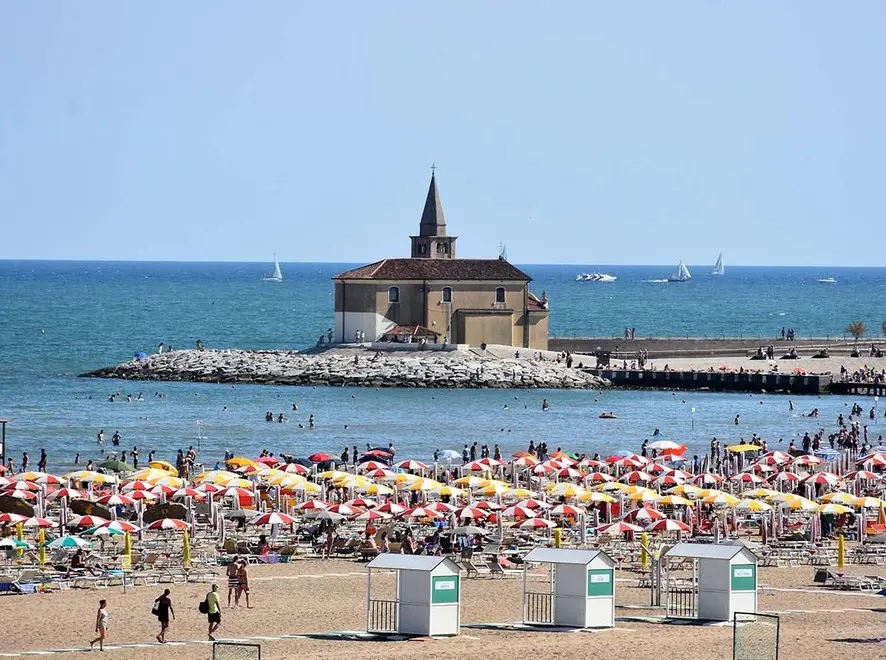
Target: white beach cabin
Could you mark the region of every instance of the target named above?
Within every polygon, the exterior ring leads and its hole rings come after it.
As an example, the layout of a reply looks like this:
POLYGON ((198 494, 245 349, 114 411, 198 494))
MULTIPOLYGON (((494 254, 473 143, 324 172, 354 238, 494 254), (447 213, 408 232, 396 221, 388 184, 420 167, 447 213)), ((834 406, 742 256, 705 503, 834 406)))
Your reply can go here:
POLYGON ((458 635, 460 631, 460 568, 449 558, 432 556, 391 554, 380 554, 368 564, 367 597, 367 632, 430 636, 458 635), (373 571, 394 571, 394 599, 374 599, 372 589, 373 571))
POLYGON ((712 621, 732 621, 736 612, 756 613, 757 604, 757 555, 745 545, 677 543, 662 556, 668 562, 667 579, 667 617, 672 618, 693 618, 712 621), (684 563, 688 560, 692 565, 692 578, 675 578, 673 567, 676 562, 684 563))
POLYGON ((612 628, 615 624, 614 570, 615 562, 602 550, 559 549, 555 548, 534 548, 524 558, 523 607, 525 625, 547 625, 582 628, 612 628), (542 587, 533 586, 527 578, 528 564, 548 564, 549 576, 542 587))

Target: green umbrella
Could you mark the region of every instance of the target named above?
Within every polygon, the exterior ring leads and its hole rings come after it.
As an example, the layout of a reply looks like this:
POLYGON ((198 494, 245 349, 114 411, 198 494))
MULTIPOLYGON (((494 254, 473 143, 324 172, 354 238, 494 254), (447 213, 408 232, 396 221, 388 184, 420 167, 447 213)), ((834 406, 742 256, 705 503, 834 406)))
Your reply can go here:
POLYGON ((87 548, 91 547, 91 543, 75 536, 65 535, 67 536, 60 537, 49 543, 48 547, 52 549, 67 548, 77 548, 82 547, 87 548))
POLYGON ((88 536, 125 536, 125 532, 118 529, 96 526, 81 532, 81 535, 88 536))
POLYGON ((0 541, 0 549, 30 549, 34 547, 33 545, 27 542, 19 540, 15 538, 5 538, 0 541))
POLYGON ((99 467, 116 472, 128 472, 135 471, 133 467, 122 461, 115 459, 110 459, 98 465, 99 467))

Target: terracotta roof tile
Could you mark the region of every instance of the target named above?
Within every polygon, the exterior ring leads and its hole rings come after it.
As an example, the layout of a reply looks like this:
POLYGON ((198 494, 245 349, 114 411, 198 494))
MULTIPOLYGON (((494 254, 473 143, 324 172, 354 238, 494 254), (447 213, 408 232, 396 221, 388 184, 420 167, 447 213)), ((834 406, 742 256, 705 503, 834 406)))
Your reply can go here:
POLYGON ((338 274, 332 279, 403 280, 446 280, 451 281, 468 280, 515 281, 532 281, 528 275, 503 259, 455 259, 398 258, 383 260, 338 274))

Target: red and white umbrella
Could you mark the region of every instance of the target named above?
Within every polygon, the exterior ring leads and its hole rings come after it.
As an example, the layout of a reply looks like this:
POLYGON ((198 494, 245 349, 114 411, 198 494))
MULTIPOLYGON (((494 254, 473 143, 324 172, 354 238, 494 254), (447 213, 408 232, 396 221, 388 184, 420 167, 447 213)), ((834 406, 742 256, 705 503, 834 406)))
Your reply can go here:
POLYGON ((472 519, 476 520, 485 518, 489 515, 487 511, 474 506, 466 506, 461 508, 457 511, 456 515, 459 520, 472 519))
POLYGON ((249 497, 249 498, 253 497, 253 492, 244 488, 236 487, 229 487, 215 493, 214 496, 218 498, 229 497, 249 497))
POLYGON ((436 501, 426 506, 429 508, 444 514, 453 512, 457 510, 457 507, 447 503, 440 501, 436 501))
POLYGON ((501 504, 490 500, 481 500, 472 504, 472 506, 489 511, 496 511, 500 510, 504 508, 501 504))
POLYGON ((556 527, 556 523, 550 520, 539 518, 531 518, 512 524, 511 527, 521 529, 547 529, 556 527))
POLYGON ((127 521, 121 520, 113 520, 102 524, 99 527, 124 533, 139 531, 139 527, 127 521))
POLYGON ((350 518, 351 520, 362 521, 368 521, 385 520, 391 518, 391 514, 375 510, 368 510, 350 518))
POLYGON ((780 451, 771 451, 760 457, 756 462, 776 466, 785 465, 793 461, 793 457, 786 452, 780 451))
POLYGON ((626 473, 619 478, 618 481, 628 483, 646 483, 652 480, 652 475, 644 471, 638 470, 633 470, 626 473))
POLYGON ((382 513, 386 513, 395 516, 399 515, 407 511, 407 508, 399 504, 395 503, 391 501, 389 501, 375 508, 374 510, 382 513))
POLYGON ((846 476, 847 479, 862 480, 879 480, 881 476, 876 473, 869 471, 863 470, 859 470, 848 473, 846 476))
POLYGON ((732 476, 730 479, 737 482, 745 484, 760 483, 764 480, 760 476, 747 472, 743 472, 732 476))
POLYGON ((532 518, 536 517, 536 513, 527 507, 516 505, 514 505, 502 510, 500 514, 501 518, 512 518, 516 519, 527 518, 532 518))
POLYGON ((296 522, 296 518, 287 514, 280 512, 268 512, 251 521, 252 524, 257 525, 274 525, 272 524, 287 525, 292 524, 296 522))
POLYGON ((406 470, 423 470, 428 469, 429 466, 419 461, 409 459, 398 462, 395 467, 406 470))
POLYGON ((574 506, 566 504, 561 504, 552 508, 550 511, 550 516, 578 516, 582 511, 582 510, 574 506))
POLYGON ((762 463, 757 463, 752 465, 750 469, 753 472, 759 474, 764 474, 773 473, 777 471, 777 467, 773 465, 762 463))
POLYGON ((34 516, 28 518, 20 523, 26 528, 49 528, 57 525, 53 521, 40 517, 34 516))
POLYGON ((538 459, 532 456, 524 456, 519 458, 514 461, 514 466, 519 468, 532 467, 539 463, 538 459))
POLYGON ((191 497, 200 500, 207 498, 207 493, 192 487, 185 487, 175 491, 170 497, 175 500, 191 497))
POLYGON ((532 467, 530 470, 534 475, 541 476, 550 475, 554 473, 558 470, 563 468, 557 466, 551 465, 548 463, 541 463, 532 467))
POLYGON ((822 485, 835 486, 840 484, 844 480, 840 476, 830 472, 821 472, 812 474, 802 479, 802 483, 810 483, 818 485, 822 485))
POLYGON ((345 502, 349 505, 357 508, 364 509, 372 508, 377 504, 376 500, 369 498, 361 497, 357 497, 345 502))
POLYGON ((317 511, 329 509, 329 505, 325 501, 313 499, 305 502, 297 506, 298 509, 302 511, 317 511))
POLYGON ((478 461, 474 461, 467 463, 462 467, 463 471, 470 472, 487 472, 491 469, 489 465, 485 463, 478 461))
POLYGON ((517 502, 515 506, 521 507, 533 510, 547 509, 551 508, 551 505, 544 501, 537 499, 529 498, 531 499, 525 499, 517 502))
POLYGON ((796 458, 793 463, 796 465, 816 465, 822 463, 823 459, 820 457, 812 455, 803 455, 796 458))
POLYGON ((128 496, 134 500, 152 501, 157 500, 159 496, 149 491, 145 490, 134 490, 129 492, 128 496))
POLYGON ((444 515, 432 509, 425 507, 415 507, 404 511, 402 515, 409 518, 442 518, 444 515))
POLYGON ((153 530, 183 530, 189 527, 188 523, 184 520, 168 518, 163 518, 153 522, 146 526, 146 529, 153 530))
POLYGON ((40 490, 39 485, 29 481, 14 481, 3 487, 3 490, 7 492, 14 491, 19 491, 36 492, 40 490))
POLYGON ((632 522, 648 522, 662 520, 666 518, 664 514, 658 510, 646 507, 641 507, 628 511, 622 518, 622 520, 632 522))
POLYGON ((307 475, 309 471, 306 467, 300 464, 295 463, 291 463, 279 468, 283 472, 293 474, 303 475, 307 475))
POLYGON ((121 488, 121 492, 140 491, 147 491, 151 490, 154 486, 154 484, 150 482, 142 480, 137 480, 124 484, 121 488))
POLYGON ((571 467, 563 468, 556 472, 557 477, 564 479, 579 479, 585 476, 585 473, 575 468, 571 467))
POLYGON ((15 525, 23 522, 28 519, 28 516, 23 515, 14 513, 0 513, 0 524, 7 523, 15 525))
POLYGON ((695 483, 699 485, 704 485, 709 486, 716 485, 725 481, 725 478, 719 475, 711 473, 704 473, 697 475, 694 479, 695 483))
POLYGON ((333 513, 336 513, 345 516, 351 516, 359 514, 360 510, 347 504, 342 503, 330 506, 327 510, 333 513))
POLYGON ((54 475, 50 474, 43 474, 33 480, 33 482, 42 485, 61 485, 67 482, 66 480, 54 475))
POLYGON ((795 482, 800 480, 800 476, 796 473, 784 471, 776 474, 772 479, 777 482, 795 482))
POLYGON ((68 524, 68 526, 87 528, 96 527, 109 522, 108 519, 100 516, 90 515, 82 515, 71 520, 68 524))
POLYGON ((664 519, 652 523, 646 528, 650 531, 661 532, 673 531, 682 532, 688 532, 692 530, 689 525, 681 521, 670 519, 664 519))
POLYGON ((134 505, 135 501, 126 495, 118 494, 109 494, 98 498, 97 502, 109 506, 130 506, 134 505))
POLYGON ((622 521, 611 523, 597 528, 598 534, 616 535, 628 532, 640 532, 644 531, 644 528, 634 524, 622 521))
POLYGON ((82 491, 71 488, 60 488, 47 496, 47 500, 57 500, 66 497, 70 500, 84 499, 87 495, 82 491))
POLYGON ((6 490, 0 490, 0 495, 23 500, 37 500, 37 494, 28 490, 12 489, 8 489, 6 490))
POLYGON ((388 469, 381 468, 377 469, 370 470, 364 473, 364 476, 368 477, 372 479, 379 479, 383 480, 390 479, 396 476, 396 473, 388 469))
MULTIPOLYGON (((171 495, 179 488, 168 485, 162 484, 157 484, 152 487, 148 492, 158 496, 163 495, 171 495)), ((205 484, 209 486, 213 484, 205 484)))
POLYGON ((390 467, 388 464, 377 461, 370 460, 360 464, 357 469, 361 472, 367 472, 375 470, 379 470, 390 471, 390 467))
POLYGON ((612 475, 601 472, 595 472, 587 475, 583 480, 587 483, 605 483, 614 481, 616 479, 612 475))

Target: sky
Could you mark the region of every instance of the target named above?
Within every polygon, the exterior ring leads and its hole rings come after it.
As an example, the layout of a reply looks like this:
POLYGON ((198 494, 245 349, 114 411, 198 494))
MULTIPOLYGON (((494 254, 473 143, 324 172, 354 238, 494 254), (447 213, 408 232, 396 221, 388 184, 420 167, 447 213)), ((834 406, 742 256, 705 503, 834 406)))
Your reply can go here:
POLYGON ((95 0, 87 3, 4 2, 0 11, 0 258, 224 261, 309 261, 359 262, 409 255, 409 235, 416 233, 433 163, 450 232, 459 236, 459 257, 494 257, 503 242, 513 263, 637 264, 712 263, 721 250, 730 265, 883 265, 883 161, 886 156, 886 4, 879 2, 616 2, 503 0, 434 2, 163 1, 137 4, 95 0))

